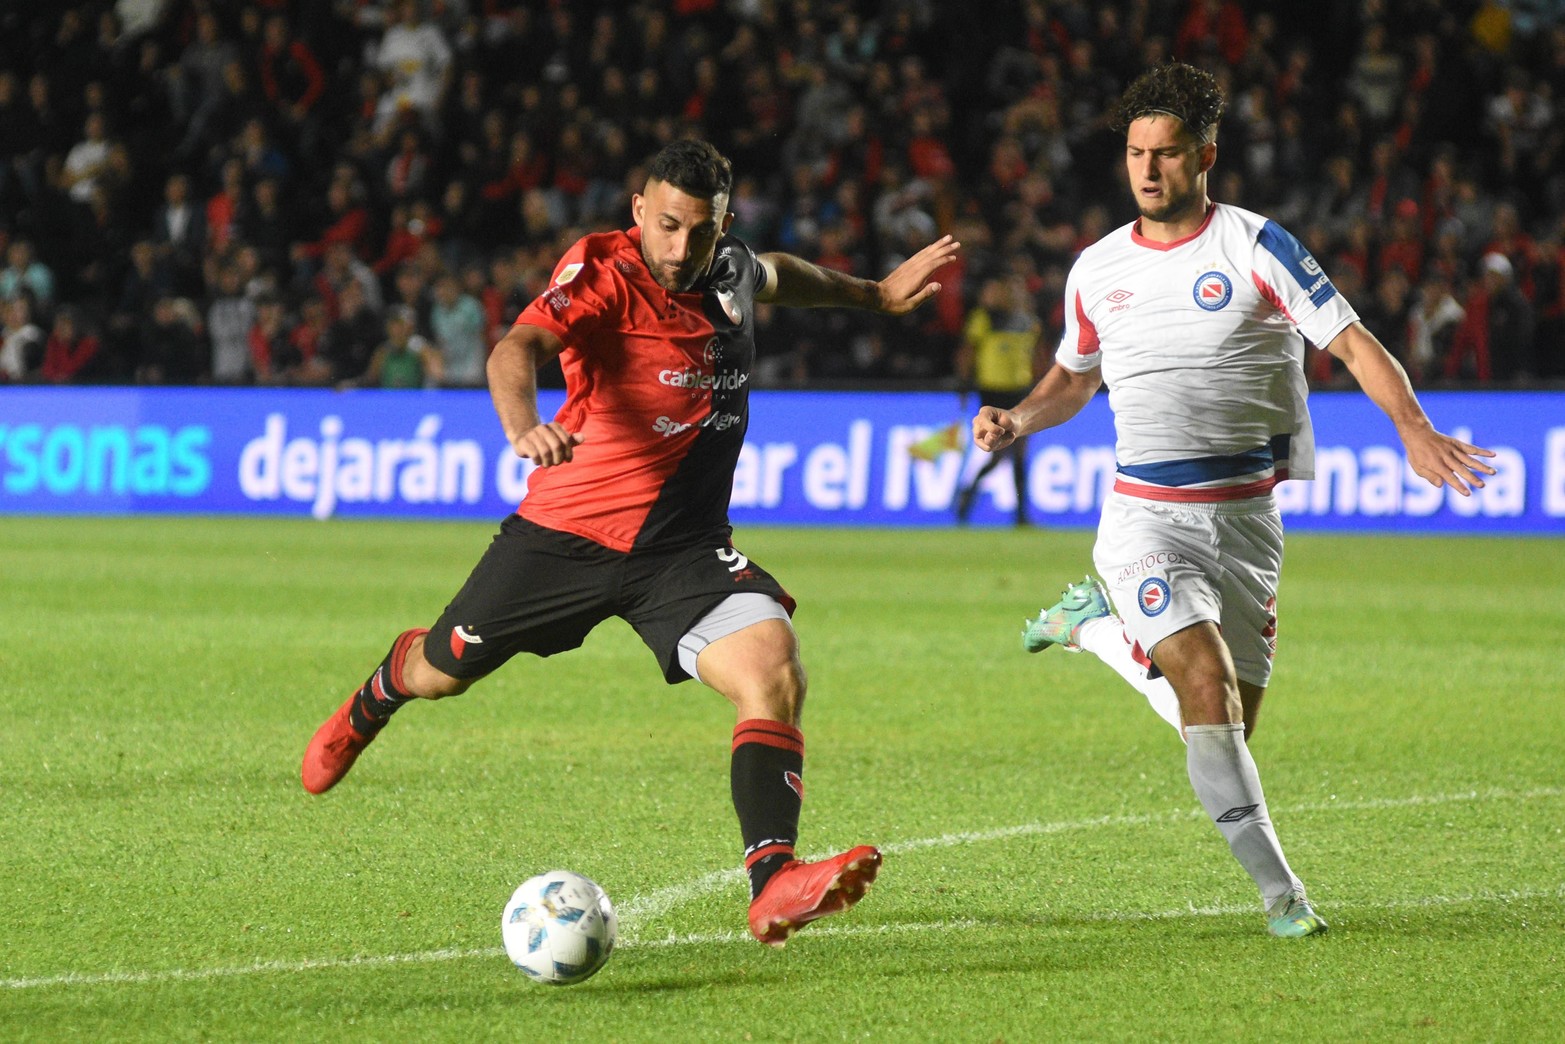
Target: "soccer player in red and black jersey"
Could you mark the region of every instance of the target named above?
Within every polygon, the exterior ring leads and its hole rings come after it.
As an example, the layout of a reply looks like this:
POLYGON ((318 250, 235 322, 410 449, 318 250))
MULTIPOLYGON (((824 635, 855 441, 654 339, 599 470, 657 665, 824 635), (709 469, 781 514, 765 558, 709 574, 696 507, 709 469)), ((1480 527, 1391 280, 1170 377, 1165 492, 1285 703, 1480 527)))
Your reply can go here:
POLYGON ((632 195, 633 229, 581 238, 560 260, 549 288, 529 305, 490 356, 487 377, 499 420, 516 454, 535 463, 527 495, 433 627, 403 632, 372 675, 317 732, 305 752, 301 779, 309 792, 321 794, 339 781, 397 708, 411 699, 457 695, 521 651, 546 656, 578 647, 595 624, 616 616, 628 621, 655 655, 669 684, 695 677, 730 700, 738 710, 731 755, 731 786, 751 884, 750 929, 759 941, 780 947, 797 927, 852 906, 874 880, 882 855, 868 844, 815 863, 794 858, 803 788, 803 736, 798 727, 806 682, 790 617, 795 604, 774 578, 732 545, 727 506, 747 426, 756 301, 795 306, 849 306, 900 316, 918 307, 941 289, 931 278, 960 248, 949 235, 921 250, 880 281, 863 280, 780 253, 757 254, 727 232, 732 168, 711 144, 688 140, 671 143, 652 159, 643 193, 632 195), (566 378, 567 400, 552 421, 539 417, 536 369, 557 356, 566 378))

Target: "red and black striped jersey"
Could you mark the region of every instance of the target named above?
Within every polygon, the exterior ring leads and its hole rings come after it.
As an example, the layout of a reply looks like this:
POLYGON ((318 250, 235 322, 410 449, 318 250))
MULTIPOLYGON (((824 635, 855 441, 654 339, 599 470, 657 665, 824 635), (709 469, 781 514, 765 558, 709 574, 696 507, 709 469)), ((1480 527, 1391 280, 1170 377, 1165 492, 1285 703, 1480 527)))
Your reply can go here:
POLYGON ((766 282, 766 271, 749 246, 729 235, 719 241, 707 276, 688 292, 671 293, 656 282, 643 259, 639 227, 627 231, 587 235, 571 247, 557 265, 550 287, 524 309, 516 321, 548 329, 565 344, 561 359, 568 397, 554 419, 585 437, 569 463, 533 471, 518 513, 536 524, 576 534, 622 552, 729 537, 728 508, 733 478, 748 423, 748 393, 754 354, 754 297, 766 282))

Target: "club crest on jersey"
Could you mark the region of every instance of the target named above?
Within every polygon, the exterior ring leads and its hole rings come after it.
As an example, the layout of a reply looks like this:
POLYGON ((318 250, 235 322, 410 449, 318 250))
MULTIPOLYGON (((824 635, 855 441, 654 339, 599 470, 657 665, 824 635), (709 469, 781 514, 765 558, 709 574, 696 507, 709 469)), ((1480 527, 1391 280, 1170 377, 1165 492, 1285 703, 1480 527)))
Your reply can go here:
POLYGON ((450 649, 454 659, 461 660, 467 645, 482 644, 483 639, 463 626, 455 626, 452 631, 450 639, 450 649))
POLYGON ((1231 301, 1233 292, 1231 280, 1224 273, 1217 271, 1209 271, 1197 277, 1193 290, 1193 297, 1198 306, 1207 311, 1216 311, 1222 309, 1231 301))
POLYGON ((1154 617, 1166 610, 1170 600, 1170 588, 1166 581, 1157 577, 1150 577, 1142 582, 1138 591, 1138 605, 1145 616, 1154 617))

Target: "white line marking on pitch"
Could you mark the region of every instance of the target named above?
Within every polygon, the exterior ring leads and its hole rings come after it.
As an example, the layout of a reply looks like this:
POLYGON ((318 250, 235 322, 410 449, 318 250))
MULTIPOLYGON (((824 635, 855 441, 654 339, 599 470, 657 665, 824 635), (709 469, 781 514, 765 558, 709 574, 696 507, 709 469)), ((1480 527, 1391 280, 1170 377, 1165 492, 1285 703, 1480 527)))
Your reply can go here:
MULTIPOLYGON (((504 958, 502 947, 450 949, 394 955, 270 962, 225 968, 79 974, 0 981, 0 986, 15 990, 45 987, 135 984, 175 981, 193 981, 271 973, 294 973, 314 970, 433 963, 474 958, 504 958)), ((1553 887, 1520 889, 1455 896, 1431 896, 1377 903, 1337 902, 1337 909, 1378 911, 1436 906, 1507 902, 1544 898, 1565 899, 1565 883, 1553 887)), ((1065 912, 1043 920, 1126 922, 1259 914, 1258 907, 1249 904, 1182 908, 1160 911, 1109 911, 1065 912)), ((970 918, 930 922, 909 922, 867 925, 836 922, 811 930, 810 937, 860 938, 993 927, 989 923, 970 918)), ((747 931, 726 931, 623 940, 620 949, 659 949, 683 946, 754 943, 747 931)))
MULTIPOLYGON (((18 990, 62 986, 85 986, 204 980, 260 974, 431 963, 477 958, 504 957, 501 947, 446 949, 402 954, 264 962, 225 968, 68 974, 27 978, 0 979, 0 988, 18 990)), ((883 850, 893 853, 1102 827, 1141 825, 1201 817, 1201 810, 1179 810, 1166 813, 1098 817, 1072 821, 1024 824, 986 831, 952 833, 886 845, 883 850)), ((1492 790, 1403 798, 1293 806, 1286 812, 1352 811, 1488 800, 1520 801, 1565 796, 1565 788, 1542 788, 1521 792, 1492 790)), ((649 918, 742 879, 741 869, 708 872, 692 881, 659 890, 644 898, 631 900, 622 908, 622 922, 649 918)), ((1564 883, 1557 886, 1454 896, 1435 896, 1368 904, 1337 899, 1338 908, 1379 910, 1565 897, 1564 883)), ((979 921, 955 919, 946 921, 897 923, 875 925, 829 924, 810 931, 812 936, 861 937, 966 929, 981 926, 979 921)), ((1062 914, 1061 919, 1114 922, 1255 914, 1253 905, 1186 908, 1156 912, 1112 911, 1062 914)), ((627 937, 618 944, 625 949, 646 949, 752 941, 747 932, 733 931, 643 938, 627 937)))
MULTIPOLYGON (((889 844, 880 847, 889 854, 1030 836, 1047 835, 1094 828, 1134 826, 1203 818, 1205 812, 1198 808, 1157 813, 1098 817, 1048 823, 1029 823, 983 831, 959 832, 889 844)), ((1565 796, 1565 788, 1546 787, 1517 793, 1496 789, 1400 798, 1369 799, 1360 801, 1329 801, 1306 805, 1283 806, 1273 811, 1273 816, 1326 811, 1358 811, 1491 800, 1523 801, 1565 796)), ((659 916, 682 904, 744 879, 744 872, 738 867, 708 873, 694 880, 662 888, 645 897, 632 899, 620 909, 621 921, 635 921, 659 916)))

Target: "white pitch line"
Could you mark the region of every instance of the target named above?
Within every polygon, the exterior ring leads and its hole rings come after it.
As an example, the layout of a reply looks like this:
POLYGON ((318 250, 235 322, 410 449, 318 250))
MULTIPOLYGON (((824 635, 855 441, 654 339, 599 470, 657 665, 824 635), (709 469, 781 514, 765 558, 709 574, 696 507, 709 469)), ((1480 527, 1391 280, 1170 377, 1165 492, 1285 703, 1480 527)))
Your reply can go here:
MULTIPOLYGON (((436 950, 404 954, 286 962, 280 961, 225 968, 64 975, 29 979, 0 980, 0 987, 19 990, 45 987, 138 984, 175 981, 192 981, 270 973, 293 973, 313 970, 432 963, 473 958, 503 958, 503 947, 485 948, 436 950)), ((1376 903, 1335 902, 1337 910, 1380 911, 1438 906, 1498 903, 1551 898, 1565 900, 1565 883, 1552 887, 1518 889, 1453 896, 1430 896, 1376 903)), ((905 922, 868 925, 836 922, 811 930, 810 937, 857 938, 994 928, 989 922, 964 918, 931 922, 905 922)), ((1179 908, 1160 911, 1115 911, 1061 912, 1052 919, 1107 922, 1158 921, 1196 917, 1259 916, 1259 907, 1249 904, 1179 908)), ((754 942, 748 932, 728 931, 620 941, 619 949, 650 949, 754 942)))
POLYGON ((276 972, 293 973, 311 970, 429 963, 503 955, 503 947, 470 949, 447 949, 404 954, 262 962, 250 965, 202 969, 171 969, 158 971, 114 972, 92 974, 72 973, 57 976, 0 980, 0 986, 10 989, 25 989, 54 986, 139 984, 175 981, 196 981, 276 972))
MULTIPOLYGON (((262 974, 429 963, 504 956, 502 947, 447 949, 401 954, 266 962, 222 968, 68 974, 27 978, 0 979, 0 988, 18 990, 65 986, 92 986, 204 980, 262 974)), ((1180 810, 1167 813, 1096 817, 1082 820, 1026 824, 986 831, 954 833, 890 844, 883 850, 894 853, 1102 827, 1130 826, 1200 817, 1200 810, 1180 810)), ((1522 801, 1565 796, 1565 788, 1540 788, 1519 792, 1495 789, 1413 797, 1292 806, 1288 812, 1353 811, 1491 800, 1522 801)), ((743 878, 741 869, 708 872, 692 881, 659 890, 644 898, 631 900, 623 909, 622 921, 650 918, 743 878)), ((1429 897, 1364 904, 1337 900, 1338 908, 1378 910, 1547 898, 1565 899, 1564 883, 1554 887, 1429 897)), ((854 937, 957 930, 982 926, 970 918, 933 922, 908 922, 876 925, 832 924, 812 930, 811 936, 854 937)), ((1073 919, 1112 922, 1222 916, 1256 913, 1255 906, 1188 907, 1160 912, 1108 911, 1065 915, 1073 919)), ((620 948, 631 949, 751 942, 748 932, 734 931, 621 940, 620 948)))
MULTIPOLYGON (((1154 823, 1201 819, 1205 814, 1200 808, 1155 813, 1094 817, 1077 820, 1022 824, 983 831, 956 832, 880 846, 889 854, 927 849, 1109 827, 1141 826, 1154 823)), ((1494 789, 1397 798, 1368 799, 1357 801, 1331 801, 1279 808, 1283 815, 1329 811, 1360 811, 1477 801, 1502 800, 1525 801, 1565 796, 1565 788, 1548 787, 1519 792, 1494 789)), ((633 922, 659 916, 682 904, 745 879, 741 868, 712 871, 694 880, 662 888, 643 898, 634 898, 621 908, 621 920, 633 922)))

